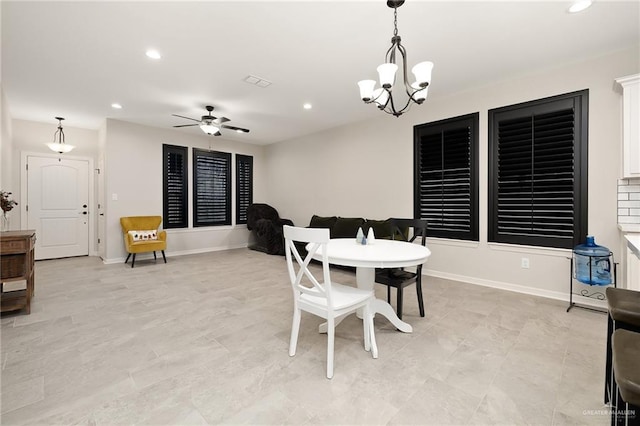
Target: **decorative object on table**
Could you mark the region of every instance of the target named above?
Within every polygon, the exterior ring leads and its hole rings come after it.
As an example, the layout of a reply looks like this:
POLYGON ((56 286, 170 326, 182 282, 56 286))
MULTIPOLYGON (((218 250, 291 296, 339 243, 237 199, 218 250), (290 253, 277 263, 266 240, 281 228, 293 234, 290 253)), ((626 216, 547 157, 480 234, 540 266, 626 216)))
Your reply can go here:
MULTIPOLYGON (((421 317, 425 316, 422 288, 422 263, 416 267, 415 272, 402 268, 391 268, 377 269, 375 275, 375 283, 387 285, 387 302, 390 303, 391 287, 396 288, 397 297, 396 306, 396 310, 398 318, 402 319, 403 305, 403 288, 415 282, 419 311, 421 317)), ((426 234, 428 224, 426 220, 418 219, 400 219, 394 218, 389 220, 391 221, 393 239, 412 242, 419 238, 422 246, 426 246, 426 234), (410 239, 409 232, 411 228, 413 231, 413 235, 410 239)))
POLYGON ((231 120, 224 117, 216 117, 211 115, 211 114, 215 107, 209 105, 204 108, 208 111, 207 115, 203 115, 200 120, 175 114, 172 114, 173 116, 198 122, 196 124, 176 125, 172 127, 177 128, 195 126, 199 126, 204 133, 215 136, 222 136, 220 129, 227 129, 232 130, 238 133, 250 133, 249 129, 222 124, 231 120))
POLYGON ((9 219, 7 213, 11 211, 18 203, 11 198, 12 193, 0 189, 0 206, 2 210, 2 215, 0 219, 1 220, 0 227, 0 231, 9 231, 9 219))
POLYGON ((434 64, 428 61, 418 63, 411 69, 416 78, 415 82, 410 83, 407 79, 407 68, 406 51, 401 42, 401 38, 398 34, 397 21, 397 8, 404 4, 404 0, 387 0, 387 6, 394 9, 394 30, 391 45, 385 56, 385 62, 377 68, 381 87, 376 89, 376 80, 363 80, 358 82, 361 98, 366 104, 375 103, 380 110, 398 117, 409 108, 412 103, 422 104, 427 97, 432 71, 434 64), (398 109, 395 104, 392 92, 398 67, 395 60, 398 52, 401 57, 403 70, 402 71, 404 90, 408 99, 403 107, 398 109))
POLYGON ((163 258, 165 264, 166 262, 165 250, 167 249, 166 231, 157 231, 162 221, 162 216, 133 216, 129 217, 121 217, 120 220, 126 250, 128 254, 125 265, 133 254, 131 267, 133 268, 136 260, 136 254, 141 253, 153 252, 154 260, 157 260, 156 251, 161 251, 163 258))
POLYGON ((280 218, 278 211, 270 205, 262 203, 253 203, 247 209, 247 229, 252 232, 252 235, 255 241, 249 244, 249 249, 255 250, 274 255, 285 255, 284 245, 283 226, 288 225, 293 226, 293 222, 289 219, 280 218))
POLYGON ((356 243, 358 244, 362 244, 362 241, 364 237, 364 233, 361 226, 360 228, 359 226, 356 236, 356 243))
POLYGON ((369 229, 367 235, 367 244, 373 244, 375 241, 375 236, 373 227, 369 227, 369 229))
MULTIPOLYGON (((616 286, 616 263, 614 262, 613 253, 607 248, 596 244, 594 236, 587 236, 585 243, 578 245, 573 249, 571 261, 570 288, 570 297, 568 311, 575 306, 587 309, 599 311, 605 311, 602 309, 595 309, 590 307, 577 305, 573 302, 574 288, 574 279, 581 283, 591 287, 595 286, 602 287, 611 285, 616 286)), ((584 288, 576 295, 602 301, 606 300, 605 291, 599 288, 595 290, 584 288)))
POLYGON ((54 134, 53 142, 46 145, 53 151, 61 154, 67 153, 74 149, 74 145, 69 145, 65 143, 65 137, 63 129, 61 122, 65 119, 62 117, 55 117, 55 119, 59 121, 57 130, 54 134))
POLYGON ((363 309, 364 349, 372 353, 373 358, 378 358, 373 319, 373 304, 375 300, 375 294, 372 288, 367 290, 339 284, 332 281, 330 273, 327 248, 330 238, 329 229, 307 228, 284 226, 283 231, 285 238, 287 266, 294 297, 294 309, 289 350, 289 355, 294 356, 296 352, 302 310, 327 320, 327 364, 326 377, 332 379, 334 371, 334 357, 335 325, 340 322, 343 317, 355 313, 359 309, 363 309), (317 277, 314 270, 308 269, 309 261, 316 255, 321 256, 322 266, 322 275, 317 277), (303 256, 298 249, 298 245, 304 245, 309 248, 303 256))

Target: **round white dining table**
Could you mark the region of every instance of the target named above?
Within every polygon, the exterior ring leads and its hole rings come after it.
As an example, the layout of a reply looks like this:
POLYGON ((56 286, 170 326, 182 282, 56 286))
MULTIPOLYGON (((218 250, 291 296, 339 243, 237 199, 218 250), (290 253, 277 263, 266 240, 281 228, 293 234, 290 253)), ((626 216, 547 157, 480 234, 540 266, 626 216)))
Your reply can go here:
MULTIPOLYGON (((366 245, 358 244, 354 238, 347 239, 331 239, 326 247, 329 264, 356 267, 356 279, 358 288, 373 289, 375 282, 375 268, 383 268, 410 267, 425 263, 431 253, 427 247, 417 244, 394 240, 376 240, 366 245)), ((405 332, 412 332, 411 325, 400 320, 392 307, 387 301, 376 298, 373 306, 374 312, 386 317, 398 330, 405 332)), ((315 254, 315 260, 322 260, 322 249, 315 254)))

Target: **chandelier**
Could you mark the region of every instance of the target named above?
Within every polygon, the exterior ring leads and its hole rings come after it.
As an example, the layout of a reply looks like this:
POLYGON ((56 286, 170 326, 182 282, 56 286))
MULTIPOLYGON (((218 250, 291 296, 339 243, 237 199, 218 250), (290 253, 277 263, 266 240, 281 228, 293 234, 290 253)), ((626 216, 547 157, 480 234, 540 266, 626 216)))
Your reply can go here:
POLYGON ((394 9, 394 30, 391 45, 385 56, 385 62, 377 67, 381 87, 376 88, 376 80, 363 80, 358 82, 361 98, 366 104, 375 103, 380 110, 398 117, 409 108, 412 103, 422 104, 427 97, 428 89, 434 64, 428 61, 418 63, 411 69, 415 77, 415 82, 410 83, 407 76, 406 50, 401 43, 401 38, 398 34, 397 23, 397 8, 404 4, 405 0, 387 0, 387 6, 394 9), (405 105, 397 110, 393 95, 393 91, 397 69, 396 56, 398 51, 402 60, 402 70, 404 89, 408 98, 405 105))
POLYGON ((58 128, 54 134, 54 138, 52 143, 48 143, 47 146, 53 151, 57 152, 61 154, 63 153, 67 153, 74 149, 74 146, 65 144, 65 138, 61 122, 65 118, 59 117, 54 118, 59 121, 58 128))

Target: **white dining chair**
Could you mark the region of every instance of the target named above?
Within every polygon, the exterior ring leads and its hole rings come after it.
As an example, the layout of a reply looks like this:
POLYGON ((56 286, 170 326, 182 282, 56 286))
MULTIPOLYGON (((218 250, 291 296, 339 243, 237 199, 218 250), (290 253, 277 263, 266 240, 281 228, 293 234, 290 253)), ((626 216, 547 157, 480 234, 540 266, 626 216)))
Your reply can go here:
POLYGON ((332 379, 334 367, 334 340, 336 319, 356 312, 358 308, 363 308, 364 347, 366 351, 371 351, 373 358, 378 358, 378 353, 375 338, 372 310, 369 305, 375 298, 373 290, 365 290, 354 287, 338 284, 331 281, 327 252, 326 248, 329 241, 329 229, 292 227, 287 225, 283 228, 286 247, 285 251, 288 270, 293 291, 294 309, 289 352, 290 356, 295 356, 302 310, 327 320, 327 378, 332 379), (317 253, 322 258, 322 282, 318 280, 309 268, 309 264, 317 253), (294 242, 299 242, 307 244, 307 253, 304 260, 294 242))

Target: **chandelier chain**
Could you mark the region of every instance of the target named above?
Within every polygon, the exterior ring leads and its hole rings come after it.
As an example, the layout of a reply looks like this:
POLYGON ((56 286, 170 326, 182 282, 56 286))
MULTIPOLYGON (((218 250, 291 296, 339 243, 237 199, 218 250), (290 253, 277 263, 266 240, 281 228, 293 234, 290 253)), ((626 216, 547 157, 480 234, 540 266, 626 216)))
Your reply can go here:
POLYGON ((397 25, 397 7, 395 7, 394 10, 394 36, 397 36, 398 32, 397 25))

